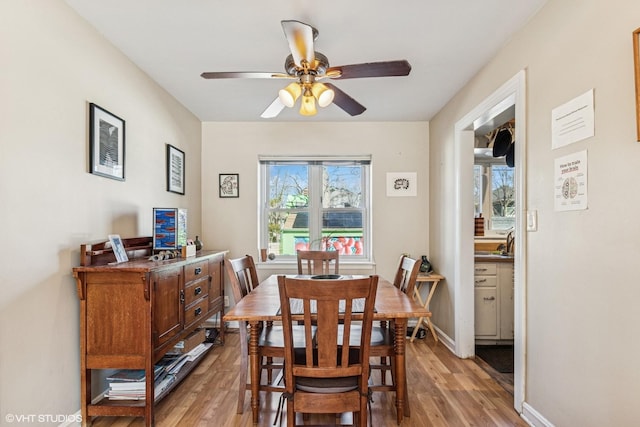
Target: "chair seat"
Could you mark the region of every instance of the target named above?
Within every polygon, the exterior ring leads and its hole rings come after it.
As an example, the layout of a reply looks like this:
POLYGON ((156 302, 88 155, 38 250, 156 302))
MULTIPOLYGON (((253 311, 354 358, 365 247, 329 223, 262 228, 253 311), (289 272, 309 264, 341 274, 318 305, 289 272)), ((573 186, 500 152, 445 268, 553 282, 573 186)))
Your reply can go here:
MULTIPOLYGON (((258 340, 258 346, 266 346, 276 348, 284 348, 284 338, 282 326, 266 326, 262 330, 258 340)), ((294 347, 305 347, 305 336, 304 325, 292 325, 294 347)), ((312 327, 312 334, 315 338, 315 327, 312 327)))
POLYGON ((316 393, 342 393, 353 390, 358 389, 358 377, 353 376, 349 377, 327 378, 296 377, 296 389, 307 392, 316 393))

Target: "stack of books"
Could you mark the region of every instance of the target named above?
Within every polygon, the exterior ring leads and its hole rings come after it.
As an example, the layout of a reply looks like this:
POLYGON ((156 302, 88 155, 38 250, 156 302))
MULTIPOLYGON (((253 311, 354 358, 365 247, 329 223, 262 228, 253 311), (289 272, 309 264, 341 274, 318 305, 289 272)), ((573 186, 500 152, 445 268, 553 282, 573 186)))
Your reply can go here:
MULTIPOLYGON (((187 362, 194 361, 212 345, 211 343, 201 343, 189 352, 184 354, 168 354, 163 357, 154 368, 154 397, 158 396, 168 388, 176 379, 177 375, 187 362)), ((144 400, 146 396, 145 370, 129 370, 125 369, 116 371, 107 378, 109 388, 107 392, 106 397, 111 400, 144 400)))
POLYGON ((118 370, 107 378, 109 386, 107 397, 111 400, 144 400, 146 393, 145 370, 118 370))

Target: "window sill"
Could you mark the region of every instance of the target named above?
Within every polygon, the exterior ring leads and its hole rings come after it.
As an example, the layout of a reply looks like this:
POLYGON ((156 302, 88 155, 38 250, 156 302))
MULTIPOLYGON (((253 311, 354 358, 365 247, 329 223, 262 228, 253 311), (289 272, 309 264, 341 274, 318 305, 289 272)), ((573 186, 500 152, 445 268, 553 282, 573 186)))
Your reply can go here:
MULTIPOLYGON (((281 261, 273 260, 275 261, 256 262, 256 268, 259 270, 276 270, 281 271, 286 270, 290 270, 297 272, 297 261, 281 261)), ((375 262, 366 261, 360 262, 348 262, 341 259, 339 267, 341 271, 366 271, 373 272, 376 268, 375 262)))

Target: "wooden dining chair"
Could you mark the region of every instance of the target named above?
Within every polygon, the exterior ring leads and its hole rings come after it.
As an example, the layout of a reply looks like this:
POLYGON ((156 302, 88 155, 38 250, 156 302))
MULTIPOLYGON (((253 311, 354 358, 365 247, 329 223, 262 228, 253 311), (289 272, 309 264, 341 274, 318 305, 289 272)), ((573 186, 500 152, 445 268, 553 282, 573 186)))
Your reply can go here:
MULTIPOLYGON (((379 326, 374 326, 372 330, 371 346, 370 357, 380 360, 371 364, 372 371, 379 371, 380 375, 380 383, 371 383, 370 388, 373 391, 396 391, 395 370, 394 325, 387 325, 386 322, 381 322, 379 326), (387 385, 387 378, 389 371, 391 374, 391 383, 387 385)), ((394 285, 400 290, 411 298, 413 297, 417 277, 421 263, 407 256, 402 255, 396 273, 394 281, 394 285)))
MULTIPOLYGON (((284 360, 284 338, 281 326, 274 326, 271 321, 262 325, 258 340, 258 347, 261 373, 266 371, 266 382, 260 384, 259 389, 263 391, 280 392, 284 391, 284 387, 281 383, 281 374, 274 379, 274 372, 282 372, 282 363, 273 359, 284 360)), ((254 261, 250 254, 243 257, 235 259, 225 259, 225 268, 229 278, 234 298, 236 304, 254 290, 259 284, 254 261)), ((243 413, 246 390, 251 390, 251 383, 247 381, 248 359, 248 334, 246 322, 240 322, 239 328, 241 348, 239 390, 237 409, 238 414, 243 413)), ((304 330, 298 326, 294 330, 295 346, 304 347, 304 330)))
POLYGON ((370 339, 378 280, 378 276, 344 280, 324 280, 302 279, 278 276, 285 347, 285 396, 287 403, 287 427, 296 426, 296 413, 319 414, 353 412, 354 425, 367 426, 367 416, 370 339), (303 351, 294 347, 294 319, 304 321, 306 344, 303 351), (352 320, 355 313, 360 311, 363 317, 359 329, 360 339, 357 345, 350 346, 352 320), (316 324, 315 339, 312 339, 312 324, 316 324))
POLYGON ((339 274, 339 252, 335 251, 318 251, 298 250, 297 254, 298 274, 317 275, 339 274))

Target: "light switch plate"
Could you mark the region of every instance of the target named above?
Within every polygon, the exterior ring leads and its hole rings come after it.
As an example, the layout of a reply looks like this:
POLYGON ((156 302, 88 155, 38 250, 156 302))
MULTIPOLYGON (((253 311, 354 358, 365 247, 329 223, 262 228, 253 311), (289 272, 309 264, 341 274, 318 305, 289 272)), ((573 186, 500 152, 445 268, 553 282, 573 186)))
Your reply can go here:
POLYGON ((527 231, 537 231, 537 213, 536 209, 531 211, 527 211, 527 231))

